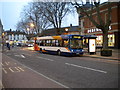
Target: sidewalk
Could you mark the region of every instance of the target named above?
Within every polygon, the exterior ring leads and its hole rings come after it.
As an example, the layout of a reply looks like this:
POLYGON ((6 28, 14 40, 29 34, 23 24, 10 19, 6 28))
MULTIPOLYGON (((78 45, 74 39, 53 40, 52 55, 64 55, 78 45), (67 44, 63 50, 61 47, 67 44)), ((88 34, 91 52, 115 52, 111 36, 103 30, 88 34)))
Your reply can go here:
POLYGON ((92 55, 91 56, 88 52, 84 53, 84 57, 85 56, 96 58, 109 59, 116 60, 120 60, 119 55, 120 57, 120 50, 118 49, 111 49, 112 51, 112 56, 101 56, 100 53, 100 49, 97 49, 96 52, 96 54, 92 55))
POLYGON ((26 66, 25 66, 17 61, 3 54, 2 67, 3 71, 2 76, 2 83, 4 88, 68 88, 68 87, 48 77, 30 68, 26 66))

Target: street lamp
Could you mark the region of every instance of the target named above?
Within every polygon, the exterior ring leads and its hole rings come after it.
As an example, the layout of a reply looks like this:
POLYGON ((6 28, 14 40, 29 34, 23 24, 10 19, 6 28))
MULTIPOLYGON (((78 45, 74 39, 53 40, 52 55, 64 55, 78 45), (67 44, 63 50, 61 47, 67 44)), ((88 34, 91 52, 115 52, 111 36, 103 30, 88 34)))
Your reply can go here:
POLYGON ((4 51, 4 47, 5 41, 5 33, 3 31, 2 36, 2 51, 4 51))
POLYGON ((65 34, 68 34, 68 30, 70 29, 66 28, 65 29, 65 34))
POLYGON ((68 30, 68 28, 65 28, 66 33, 68 30))
POLYGON ((35 25, 32 23, 30 23, 30 27, 33 28, 34 28, 35 25))

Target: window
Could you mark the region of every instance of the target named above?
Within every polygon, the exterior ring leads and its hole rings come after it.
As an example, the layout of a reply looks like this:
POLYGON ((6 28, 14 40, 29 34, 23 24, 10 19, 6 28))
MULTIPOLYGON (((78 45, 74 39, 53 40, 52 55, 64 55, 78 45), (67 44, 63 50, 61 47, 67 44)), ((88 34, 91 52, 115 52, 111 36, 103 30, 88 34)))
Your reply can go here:
POLYGON ((67 47, 68 47, 68 43, 69 45, 68 40, 64 40, 64 45, 62 46, 67 47))
POLYGON ((82 45, 83 47, 82 42, 82 40, 78 40, 72 39, 70 41, 70 47, 73 49, 78 49, 83 48, 82 45))

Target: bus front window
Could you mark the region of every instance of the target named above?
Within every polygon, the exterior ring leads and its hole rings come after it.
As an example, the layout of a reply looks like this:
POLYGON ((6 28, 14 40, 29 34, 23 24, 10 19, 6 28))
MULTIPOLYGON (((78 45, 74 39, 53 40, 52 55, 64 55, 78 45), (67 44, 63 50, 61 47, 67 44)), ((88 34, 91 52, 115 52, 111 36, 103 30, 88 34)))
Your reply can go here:
POLYGON ((70 48, 75 49, 79 49, 83 48, 82 45, 82 40, 71 39, 70 42, 70 48))

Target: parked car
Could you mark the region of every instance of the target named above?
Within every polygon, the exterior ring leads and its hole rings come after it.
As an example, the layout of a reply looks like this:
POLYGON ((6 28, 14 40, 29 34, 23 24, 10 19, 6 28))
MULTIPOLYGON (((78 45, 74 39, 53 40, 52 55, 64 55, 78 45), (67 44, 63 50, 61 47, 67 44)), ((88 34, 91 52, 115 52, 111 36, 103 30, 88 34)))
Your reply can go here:
POLYGON ((35 45, 31 44, 26 45, 29 47, 33 47, 35 45))

